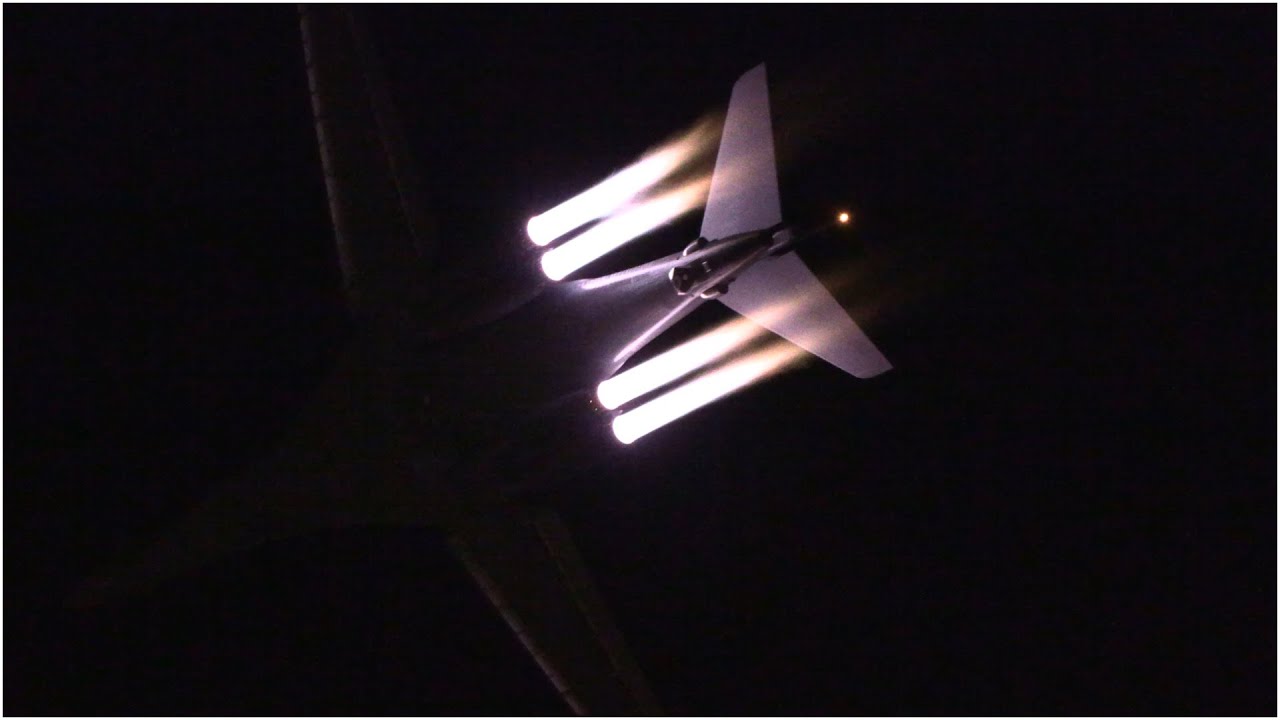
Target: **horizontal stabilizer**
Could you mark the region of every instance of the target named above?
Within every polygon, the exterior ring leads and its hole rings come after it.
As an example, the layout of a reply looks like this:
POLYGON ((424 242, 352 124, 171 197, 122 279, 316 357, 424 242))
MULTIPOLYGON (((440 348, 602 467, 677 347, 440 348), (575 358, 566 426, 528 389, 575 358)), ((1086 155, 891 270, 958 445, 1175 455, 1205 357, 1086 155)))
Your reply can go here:
POLYGON ((765 64, 761 64, 746 73, 736 82, 732 91, 703 219, 701 235, 710 240, 771 227, 781 222, 781 215, 765 64))
POLYGON ((777 257, 767 258, 755 264, 733 282, 719 300, 735 311, 837 367, 859 378, 871 378, 893 367, 821 282, 794 252, 777 257))

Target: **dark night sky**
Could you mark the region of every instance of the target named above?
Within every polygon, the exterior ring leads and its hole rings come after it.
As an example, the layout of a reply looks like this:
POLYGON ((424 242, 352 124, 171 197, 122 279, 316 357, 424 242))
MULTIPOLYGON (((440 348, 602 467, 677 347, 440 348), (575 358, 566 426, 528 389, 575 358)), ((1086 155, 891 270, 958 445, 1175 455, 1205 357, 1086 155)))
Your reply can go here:
MULTIPOLYGON (((523 219, 597 180, 726 100, 733 79, 760 60, 770 62, 786 211, 801 221, 851 202, 862 220, 856 242, 804 251, 825 276, 854 278, 842 296, 897 367, 891 375, 864 383, 817 364, 754 388, 635 444, 616 463, 566 477, 552 494, 643 668, 668 710, 698 714, 1104 713, 1274 714, 1276 710, 1276 166, 1275 7, 1000 8, 705 7, 396 7, 368 13, 450 247, 520 248, 523 219)), ((102 564, 144 546, 214 485, 269 450, 347 338, 293 7, 74 8, 5 7, 5 711, 12 713, 561 713, 565 708, 432 528, 384 528, 315 534, 266 545, 120 605, 83 613, 62 607, 68 589, 102 564)), ((697 219, 663 232, 651 247, 679 247, 697 219)), ((728 312, 707 306, 692 324, 716 322, 728 312)))

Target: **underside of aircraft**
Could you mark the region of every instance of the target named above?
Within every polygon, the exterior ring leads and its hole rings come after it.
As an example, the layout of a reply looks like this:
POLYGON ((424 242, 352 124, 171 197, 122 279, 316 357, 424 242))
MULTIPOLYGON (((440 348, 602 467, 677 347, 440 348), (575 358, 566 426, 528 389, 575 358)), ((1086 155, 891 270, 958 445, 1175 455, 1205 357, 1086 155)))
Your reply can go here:
POLYGON ((320 157, 347 302, 357 327, 353 341, 296 427, 276 453, 212 496, 144 557, 87 584, 78 600, 96 604, 254 544, 318 528, 380 523, 435 525, 446 533, 452 550, 570 707, 582 714, 657 714, 660 708, 557 515, 521 490, 532 475, 548 473, 547 449, 530 441, 536 427, 559 427, 571 446, 555 462, 578 450, 598 446, 609 428, 625 444, 790 363, 802 349, 859 378, 874 377, 892 366, 796 254, 793 247, 832 228, 795 228, 784 223, 778 188, 765 66, 749 70, 733 87, 714 169, 694 204, 705 205, 700 238, 681 251, 620 272, 586 278, 590 262, 625 241, 604 236, 653 207, 633 193, 613 208, 545 230, 558 208, 530 221, 530 239, 547 249, 540 264, 548 277, 520 286, 488 285, 440 261, 442 241, 367 33, 352 9, 327 4, 300 8, 301 31, 320 157), (701 339, 720 348, 691 363, 666 355, 631 363, 644 347, 707 299, 717 299, 750 321, 701 339), (785 339, 757 352, 744 352, 761 327, 785 339))

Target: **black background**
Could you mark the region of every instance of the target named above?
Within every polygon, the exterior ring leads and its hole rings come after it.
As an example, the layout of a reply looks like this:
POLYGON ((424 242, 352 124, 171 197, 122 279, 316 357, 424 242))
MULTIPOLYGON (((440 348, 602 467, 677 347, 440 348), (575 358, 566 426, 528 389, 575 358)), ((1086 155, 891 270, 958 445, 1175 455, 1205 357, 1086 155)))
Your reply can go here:
MULTIPOLYGON (((1276 711, 1275 356, 1275 7, 983 8, 721 7, 397 7, 368 12, 447 244, 494 252, 523 246, 523 221, 596 181, 725 101, 734 78, 763 59, 770 63, 786 213, 814 219, 847 204, 859 212, 857 240, 804 250, 896 365, 892 374, 864 383, 816 363, 720 402, 633 445, 613 466, 568 475, 555 497, 640 663, 668 710, 693 714, 928 713, 1272 714, 1276 711)), ((430 527, 320 533, 266 545, 122 604, 87 612, 64 608, 67 591, 104 562, 142 547, 211 488, 269 449, 335 356, 347 333, 293 7, 9 7, 5 7, 5 710, 10 713, 562 713, 552 689, 430 527)), ((696 233, 696 216, 650 241, 669 249, 696 233)), ((722 320, 728 312, 708 305, 693 326, 722 320)))

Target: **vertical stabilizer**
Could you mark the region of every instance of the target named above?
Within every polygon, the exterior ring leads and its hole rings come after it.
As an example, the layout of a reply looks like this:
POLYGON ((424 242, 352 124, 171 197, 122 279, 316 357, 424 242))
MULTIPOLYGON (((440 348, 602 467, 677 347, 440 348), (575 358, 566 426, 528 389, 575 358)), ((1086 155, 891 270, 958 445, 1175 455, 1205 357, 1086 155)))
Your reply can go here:
MULTIPOLYGON (((877 376, 893 367, 819 280, 794 252, 759 261, 731 283, 720 301, 742 315, 852 375, 862 378, 877 376)), ((782 222, 765 64, 761 64, 743 75, 733 87, 702 227, 702 236, 714 240, 736 234, 770 228, 782 222)))

